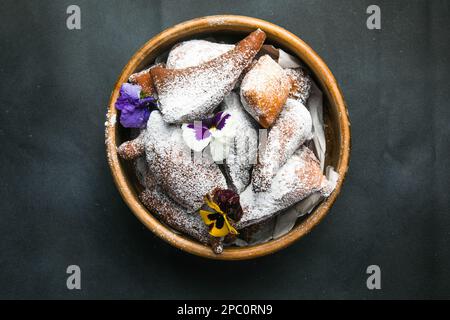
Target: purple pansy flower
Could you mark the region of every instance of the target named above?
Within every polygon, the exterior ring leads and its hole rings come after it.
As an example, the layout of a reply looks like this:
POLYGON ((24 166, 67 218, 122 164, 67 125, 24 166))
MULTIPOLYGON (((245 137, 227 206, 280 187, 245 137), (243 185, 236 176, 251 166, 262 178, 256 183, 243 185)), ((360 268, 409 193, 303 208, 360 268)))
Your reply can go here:
POLYGON ((232 139, 235 133, 232 127, 231 115, 229 113, 219 112, 212 117, 192 123, 182 125, 183 134, 183 138, 187 145, 193 150, 200 153, 206 146, 210 145, 211 154, 214 160, 215 161, 219 161, 224 159, 228 153, 231 142, 232 144, 232 139))
POLYGON ((155 106, 155 99, 150 96, 142 96, 141 90, 141 86, 125 83, 121 86, 120 95, 115 104, 116 109, 121 110, 120 121, 123 127, 130 128, 144 128, 148 120, 152 110, 150 108, 155 106))

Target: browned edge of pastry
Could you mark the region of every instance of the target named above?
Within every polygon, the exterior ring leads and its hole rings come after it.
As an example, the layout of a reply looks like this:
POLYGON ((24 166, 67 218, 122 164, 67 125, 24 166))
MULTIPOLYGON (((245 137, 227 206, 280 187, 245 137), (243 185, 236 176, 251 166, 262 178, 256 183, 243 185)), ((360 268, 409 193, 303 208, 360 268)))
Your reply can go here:
MULTIPOLYGON (((255 30, 242 40, 236 44, 236 46, 231 50, 224 53, 216 58, 197 66, 194 66, 182 69, 168 69, 162 65, 158 65, 150 69, 149 72, 152 82, 156 91, 158 92, 158 85, 164 83, 170 82, 178 76, 183 76, 185 77, 191 74, 194 70, 198 70, 206 66, 219 63, 219 61, 226 59, 235 59, 235 56, 240 56, 245 55, 246 52, 251 53, 253 52, 253 56, 257 54, 263 44, 266 37, 265 33, 259 29, 255 30)), ((250 60, 246 65, 246 67, 251 64, 252 60, 250 60)))

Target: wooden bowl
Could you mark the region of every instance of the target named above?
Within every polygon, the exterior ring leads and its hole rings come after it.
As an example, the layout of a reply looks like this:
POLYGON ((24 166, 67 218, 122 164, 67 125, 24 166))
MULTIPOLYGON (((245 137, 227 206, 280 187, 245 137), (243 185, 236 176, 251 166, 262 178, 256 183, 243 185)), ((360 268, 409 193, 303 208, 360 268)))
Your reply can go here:
POLYGON ((109 104, 108 119, 106 126, 106 144, 108 159, 114 180, 123 198, 131 210, 143 224, 163 240, 180 249, 199 256, 216 259, 231 260, 249 259, 270 254, 286 247, 306 234, 325 217, 340 192, 348 169, 350 150, 350 124, 346 107, 343 96, 333 75, 325 63, 306 43, 290 32, 276 25, 259 19, 244 16, 221 15, 203 17, 185 22, 172 27, 160 33, 147 42, 130 60, 123 70, 112 93, 109 104), (121 86, 131 74, 142 69, 153 62, 156 57, 171 48, 175 44, 186 39, 205 37, 213 35, 217 37, 225 36, 234 37, 238 40, 243 38, 258 27, 267 33, 266 43, 273 44, 298 57, 308 66, 316 82, 321 88, 324 94, 324 115, 327 143, 326 165, 331 165, 339 172, 340 177, 335 191, 308 216, 297 224, 290 232, 282 237, 263 244, 240 248, 236 247, 226 248, 222 254, 218 255, 214 254, 211 249, 188 237, 178 234, 160 222, 151 213, 139 200, 138 194, 141 190, 131 166, 118 158, 116 147, 129 138, 129 130, 122 129, 118 122, 110 120, 116 118, 115 104, 121 86))

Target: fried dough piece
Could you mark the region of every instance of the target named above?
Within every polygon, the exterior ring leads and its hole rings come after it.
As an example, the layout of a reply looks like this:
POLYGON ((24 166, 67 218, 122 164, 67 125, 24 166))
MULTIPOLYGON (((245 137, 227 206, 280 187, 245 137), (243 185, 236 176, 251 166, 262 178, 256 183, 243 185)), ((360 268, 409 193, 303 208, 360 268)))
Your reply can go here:
POLYGON ((169 69, 181 69, 196 66, 211 60, 231 50, 236 46, 232 45, 212 42, 204 40, 189 40, 178 44, 173 47, 170 52, 167 59, 166 66, 169 69))
POLYGON ((248 226, 265 220, 275 215, 281 211, 300 201, 316 191, 327 197, 332 191, 335 185, 328 181, 321 171, 320 164, 312 151, 303 145, 286 163, 276 174, 269 189, 265 192, 254 193, 251 184, 240 196, 241 206, 243 210, 243 215, 241 219, 237 224, 237 228, 241 229, 248 226))
POLYGON ((118 155, 125 159, 131 160, 143 155, 144 151, 147 163, 160 187, 171 198, 190 212, 193 212, 201 207, 203 203, 203 197, 216 188, 226 189, 227 185, 226 180, 219 167, 215 162, 203 160, 201 161, 194 161, 191 156, 191 151, 183 141, 180 127, 171 125, 163 121, 160 111, 153 111, 148 121, 147 126, 136 139, 123 143, 118 149, 118 155))
POLYGON ((158 111, 154 111, 150 116, 145 134, 143 138, 147 162, 160 186, 171 198, 192 212, 200 208, 203 203, 204 196, 216 188, 227 189, 227 184, 225 178, 217 164, 213 162, 203 161, 194 161, 191 157, 191 151, 183 141, 180 127, 167 124, 158 111))
POLYGON ((165 65, 163 64, 157 64, 153 66, 151 66, 151 67, 131 75, 128 80, 130 83, 140 85, 142 89, 141 89, 144 94, 148 96, 154 96, 156 92, 153 83, 153 81, 150 74, 150 70, 155 67, 158 66, 162 67, 165 65))
POLYGON ((262 30, 258 29, 237 44, 235 48, 223 54, 216 58, 197 66, 181 69, 169 69, 160 67, 156 67, 150 70, 151 75, 159 98, 159 107, 165 121, 171 123, 178 123, 189 122, 195 120, 200 120, 216 108, 226 95, 229 94, 245 67, 250 64, 252 60, 261 47, 265 39, 266 35, 262 30))
POLYGON ((289 78, 291 82, 291 88, 289 92, 289 98, 297 99, 305 105, 311 93, 311 83, 312 83, 311 79, 302 68, 297 68, 293 69, 284 69, 289 78))
POLYGON ((145 148, 140 136, 136 138, 136 139, 124 142, 117 149, 117 151, 120 157, 125 160, 134 160, 138 158, 144 154, 145 150, 145 148))
POLYGON ((171 227, 181 232, 190 236, 204 244, 209 244, 209 239, 210 239, 208 227, 203 222, 200 215, 197 213, 190 213, 184 208, 180 206, 161 192, 155 189, 146 189, 141 193, 139 197, 142 202, 148 209, 152 211, 165 223, 171 227))
POLYGON ((312 120, 309 111, 298 100, 288 99, 281 113, 268 133, 267 140, 261 140, 259 146, 258 162, 253 169, 252 178, 253 190, 256 192, 261 192, 269 189, 273 177, 277 172, 303 143, 312 137, 312 120))
POLYGON ((265 128, 271 127, 281 111, 288 97, 291 86, 291 82, 285 71, 268 55, 263 55, 249 72, 245 75, 241 85, 241 100, 244 107, 261 126, 265 128))
POLYGON ((234 128, 237 133, 234 138, 232 147, 231 147, 225 162, 224 165, 225 171, 237 193, 241 192, 250 184, 252 167, 256 163, 258 147, 258 133, 255 121, 253 120, 243 108, 238 95, 234 92, 232 92, 223 100, 223 111, 230 114, 234 128))

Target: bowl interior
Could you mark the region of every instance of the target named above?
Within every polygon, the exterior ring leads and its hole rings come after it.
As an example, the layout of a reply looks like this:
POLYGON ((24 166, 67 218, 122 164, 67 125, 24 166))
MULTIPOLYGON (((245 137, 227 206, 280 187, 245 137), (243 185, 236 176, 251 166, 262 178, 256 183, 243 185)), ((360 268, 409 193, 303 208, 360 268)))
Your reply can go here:
MULTIPOLYGON (((206 257, 220 259, 245 259, 263 255, 274 252, 288 245, 305 234, 322 219, 337 196, 346 172, 348 164, 346 157, 341 157, 348 138, 342 136, 348 129, 342 120, 344 104, 341 94, 332 74, 321 60, 317 57, 326 69, 319 68, 310 57, 315 54, 306 44, 303 50, 290 40, 291 35, 300 41, 299 39, 279 27, 270 24, 269 26, 275 26, 273 30, 264 25, 259 26, 268 34, 265 44, 271 44, 299 58, 307 67, 310 74, 323 93, 324 107, 324 119, 327 148, 325 166, 330 165, 337 169, 341 176, 338 187, 331 196, 316 208, 310 215, 298 220, 295 227, 287 235, 264 244, 241 248, 227 248, 222 255, 214 255, 210 249, 183 235, 176 233, 152 217, 143 217, 143 214, 152 215, 139 202, 138 195, 143 189, 138 182, 133 167, 129 162, 114 158, 111 165, 112 171, 123 197, 138 218, 160 237, 178 247, 192 253, 206 257), (119 176, 123 177, 128 189, 125 194, 119 176), (279 32, 286 32, 289 37, 283 35, 279 32)), ((132 73, 137 72, 153 64, 155 58, 166 52, 179 42, 191 39, 207 39, 212 37, 216 40, 228 43, 235 43, 243 38, 256 28, 253 22, 249 25, 241 24, 202 24, 167 34, 158 41, 150 42, 143 46, 125 68, 111 97, 110 111, 115 113, 114 106, 118 88, 132 73)), ((133 133, 129 130, 123 128, 116 123, 112 131, 106 131, 110 142, 113 146, 118 146, 132 137, 133 133)), ((257 22, 261 20, 247 18, 257 22)))

